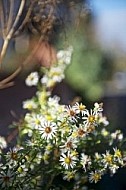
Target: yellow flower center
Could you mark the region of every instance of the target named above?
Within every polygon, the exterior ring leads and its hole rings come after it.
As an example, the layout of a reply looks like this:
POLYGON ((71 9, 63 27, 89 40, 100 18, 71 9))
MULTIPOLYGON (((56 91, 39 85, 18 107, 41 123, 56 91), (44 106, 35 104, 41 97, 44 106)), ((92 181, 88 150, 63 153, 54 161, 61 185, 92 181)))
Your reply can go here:
POLYGON ((66 146, 69 148, 73 147, 72 146, 72 142, 67 142, 66 146))
POLYGON ((80 111, 82 111, 86 108, 85 105, 81 104, 79 106, 80 111))
POLYGON ((79 129, 78 131, 78 135, 81 136, 83 136, 85 132, 83 131, 85 130, 79 129))
POLYGON ((17 169, 19 173, 22 173, 24 171, 22 167, 20 167, 17 169))
POLYGON ((71 158, 70 157, 66 157, 65 159, 65 163, 68 164, 72 163, 71 162, 71 158))
POLYGON ((70 112, 70 116, 75 116, 76 115, 74 110, 70 110, 69 114, 70 112))
POLYGON ((45 154, 43 157, 43 158, 46 162, 49 158, 49 155, 45 154))
POLYGON ((112 157, 113 156, 110 155, 106 156, 106 161, 109 163, 113 162, 112 161, 112 157))
POLYGON ((47 145, 46 149, 50 151, 52 148, 52 146, 51 145, 47 145))
POLYGON ((26 155, 25 158, 28 162, 30 159, 30 157, 26 155))
POLYGON ((71 173, 71 174, 68 175, 68 178, 71 179, 75 176, 71 173))
POLYGON ((49 122, 50 121, 52 120, 52 116, 51 115, 47 115, 46 118, 49 122))
POLYGON ((34 77, 32 76, 28 76, 28 79, 31 81, 33 81, 34 77))
POLYGON ((93 123, 95 119, 96 118, 92 115, 91 114, 88 118, 88 121, 91 123, 93 123))
POLYGON ((17 158, 17 153, 12 152, 11 155, 11 159, 16 160, 17 158))
POLYGON ((10 178, 9 176, 5 176, 4 175, 3 180, 5 183, 9 182, 10 178))
POLYGON ((106 130, 102 132, 103 136, 108 136, 109 134, 110 133, 106 130))
POLYGON ((100 174, 96 173, 93 175, 94 180, 97 181, 100 179, 100 174))
POLYGON ((115 156, 116 156, 120 158, 122 157, 121 151, 117 150, 116 149, 115 156))
POLYGON ((86 130, 89 132, 91 132, 95 130, 95 126, 94 125, 90 125, 88 129, 86 130))
POLYGON ((50 73, 50 76, 60 76, 60 72, 56 71, 54 71, 50 73))
POLYGON ((35 124, 38 125, 41 123, 39 119, 36 119, 35 124))
POLYGON ((71 151, 71 153, 73 156, 77 156, 78 154, 79 153, 75 151, 71 151))
POLYGON ((45 131, 47 134, 51 132, 51 128, 49 126, 45 128, 45 131))
POLYGON ((30 103, 28 104, 27 105, 27 109, 32 109, 32 105, 30 103))

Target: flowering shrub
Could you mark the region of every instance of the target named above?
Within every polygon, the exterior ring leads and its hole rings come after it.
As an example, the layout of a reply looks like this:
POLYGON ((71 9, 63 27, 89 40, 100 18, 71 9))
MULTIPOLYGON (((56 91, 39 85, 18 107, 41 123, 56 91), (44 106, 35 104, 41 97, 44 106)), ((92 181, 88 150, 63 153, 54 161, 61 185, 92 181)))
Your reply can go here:
MULTIPOLYGON (((71 57, 73 50, 71 46, 64 51, 59 51, 57 54, 57 62, 49 68, 41 68, 39 72, 32 72, 26 79, 26 86, 37 86, 37 91, 35 96, 30 99, 23 102, 23 108, 27 110, 27 111, 22 122, 17 126, 19 131, 17 145, 5 154, 1 153, 0 176, 0 185, 1 189, 11 190, 34 190, 41 189, 45 190, 72 189, 82 189, 87 182, 93 183, 97 183, 109 169, 112 176, 118 169, 118 168, 123 166, 123 154, 119 148, 119 144, 123 139, 122 133, 118 130, 115 132, 111 133, 107 130, 107 126, 109 123, 103 113, 103 104, 95 102, 93 108, 89 110, 83 103, 77 102, 73 105, 61 105, 59 97, 51 95, 52 90, 56 83, 61 81, 65 77, 64 72, 66 67, 71 61, 71 57)), ((6 142, 1 136, 0 141, 0 149, 6 148, 6 142)))

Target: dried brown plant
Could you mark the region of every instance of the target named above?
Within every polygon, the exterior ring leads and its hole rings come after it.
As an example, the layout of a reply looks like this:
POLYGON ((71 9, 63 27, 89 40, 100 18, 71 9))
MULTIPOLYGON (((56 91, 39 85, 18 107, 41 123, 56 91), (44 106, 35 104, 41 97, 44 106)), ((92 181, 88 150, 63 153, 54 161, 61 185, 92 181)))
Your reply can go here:
POLYGON ((13 11, 14 13, 14 7, 17 0, 0 0, 0 33, 1 37, 3 40, 3 42, 0 54, 0 70, 2 67, 3 63, 7 50, 9 44, 12 39, 28 31, 33 34, 31 35, 37 36, 38 41, 35 46, 30 53, 26 58, 11 75, 0 81, 0 89, 3 88, 13 85, 12 79, 18 75, 21 71, 30 61, 40 47, 43 40, 44 41, 51 32, 53 28, 54 23, 56 22, 56 18, 54 12, 57 6, 60 2, 59 0, 28 0, 30 1, 24 0, 20 0, 18 10, 15 16, 14 17, 13 11), (6 1, 6 5, 5 7, 5 3, 6 1))
MULTIPOLYGON (((15 39, 21 35, 26 33, 30 33, 36 41, 34 44, 34 46, 30 51, 30 52, 26 57, 10 75, 0 81, 0 89, 8 87, 13 85, 14 83, 12 80, 21 72, 23 68, 27 66, 29 64, 33 57, 38 61, 44 66, 50 66, 50 64, 56 60, 56 51, 54 47, 48 43, 48 40, 52 33, 54 25, 65 25, 65 20, 67 16, 67 20, 69 16, 68 14, 66 17, 67 11, 70 9, 75 6, 76 2, 77 3, 83 2, 80 0, 73 1, 69 0, 15 0, 0 0, 0 35, 3 41, 2 47, 0 53, 0 71, 2 68, 3 62, 4 62, 8 47, 9 43, 14 39, 15 39), (62 17, 60 14, 61 9, 59 9, 59 5, 63 6, 63 3, 66 8, 66 12, 62 17), (15 6, 16 2, 18 5, 18 10, 15 11, 15 6)), ((76 26, 78 26, 78 20, 74 21, 77 22, 76 26)))

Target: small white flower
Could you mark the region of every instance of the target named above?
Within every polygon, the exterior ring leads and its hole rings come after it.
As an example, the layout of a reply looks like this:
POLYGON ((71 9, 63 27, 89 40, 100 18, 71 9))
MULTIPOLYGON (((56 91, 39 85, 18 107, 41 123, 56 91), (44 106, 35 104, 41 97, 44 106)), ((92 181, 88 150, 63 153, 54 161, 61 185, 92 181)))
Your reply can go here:
POLYGON ((76 170, 71 170, 73 171, 65 171, 65 173, 63 179, 69 181, 75 177, 76 170))
POLYGON ((38 82, 39 78, 38 72, 33 72, 26 78, 25 82, 27 86, 36 86, 38 82))
POLYGON ((92 183, 93 182, 97 183, 101 178, 101 173, 96 171, 94 172, 92 171, 89 176, 89 181, 92 183))
POLYGON ((33 129, 37 129, 40 128, 43 121, 43 116, 42 116, 38 114, 34 115, 33 116, 30 120, 30 123, 33 129))
POLYGON ((4 187, 4 189, 10 187, 11 187, 12 183, 14 179, 14 175, 16 175, 9 169, 5 170, 3 172, 3 169, 0 173, 0 186, 3 190, 4 187))
POLYGON ((116 172, 119 168, 119 166, 115 164, 113 164, 109 167, 111 174, 112 175, 116 173, 116 172))
POLYGON ((9 150, 6 155, 6 158, 9 164, 9 167, 12 168, 13 168, 13 166, 17 165, 18 160, 19 156, 18 150, 20 150, 15 147, 14 148, 9 150))
POLYGON ((67 105, 65 109, 66 113, 66 114, 69 120, 72 121, 77 121, 76 117, 77 115, 75 109, 69 105, 68 107, 67 105))
POLYGON ((23 108, 26 109, 30 110, 35 109, 37 108, 37 104, 32 100, 27 100, 23 102, 23 108))
POLYGON ((66 154, 62 153, 60 157, 60 160, 58 161, 60 161, 62 166, 66 169, 72 168, 73 169, 75 165, 76 167, 76 165, 78 158, 72 154, 71 154, 69 150, 66 154))
POLYGON ((88 166, 91 165, 91 160, 89 156, 84 154, 85 153, 81 153, 81 163, 83 167, 83 168, 86 172, 86 166, 90 167, 88 166))
POLYGON ((27 175, 28 169, 25 164, 20 165, 17 169, 18 175, 20 177, 25 177, 27 175))
POLYGON ((112 165, 113 161, 113 155, 110 154, 109 151, 106 151, 106 154, 102 154, 103 156, 103 160, 102 160, 105 165, 105 167, 106 169, 108 165, 112 165))
POLYGON ((118 133, 117 139, 120 141, 124 140, 123 139, 123 134, 121 132, 119 135, 118 133))
POLYGON ((100 103, 100 104, 96 102, 95 104, 94 102, 94 111, 97 112, 102 112, 103 110, 103 103, 100 103))
POLYGON ((98 152, 95 152, 95 156, 94 157, 97 162, 100 161, 101 161, 102 157, 101 156, 98 152))
POLYGON ((71 136, 66 139, 64 140, 63 141, 64 144, 60 146, 60 148, 62 152, 66 152, 71 150, 75 150, 77 147, 78 140, 76 138, 72 138, 71 136))
POLYGON ((53 136, 54 138, 58 129, 57 125, 53 122, 48 121, 44 121, 46 122, 43 122, 40 129, 39 130, 41 135, 42 133, 42 138, 47 139, 48 140, 53 138, 53 136))
POLYGON ((99 113, 98 115, 98 119, 99 123, 101 123, 105 126, 109 125, 109 122, 105 116, 104 117, 102 113, 99 113))
POLYGON ((64 50, 61 50, 57 52, 57 57, 58 59, 62 59, 64 55, 64 50))
POLYGON ((97 122, 98 114, 91 109, 90 113, 88 110, 87 110, 84 117, 81 119, 85 120, 82 122, 87 126, 93 125, 96 126, 99 124, 97 122))
POLYGON ((122 158, 122 154, 120 150, 116 148, 113 148, 114 152, 114 157, 118 158, 120 160, 122 158))
POLYGON ((86 106, 81 103, 79 104, 77 101, 73 107, 78 115, 80 112, 82 116, 87 113, 85 112, 87 111, 86 108, 86 106))
POLYGON ((109 131, 107 131, 104 127, 101 131, 101 135, 104 135, 102 136, 107 137, 109 135, 109 131))
POLYGON ((0 149, 8 148, 7 147, 7 143, 4 137, 0 136, 0 149))

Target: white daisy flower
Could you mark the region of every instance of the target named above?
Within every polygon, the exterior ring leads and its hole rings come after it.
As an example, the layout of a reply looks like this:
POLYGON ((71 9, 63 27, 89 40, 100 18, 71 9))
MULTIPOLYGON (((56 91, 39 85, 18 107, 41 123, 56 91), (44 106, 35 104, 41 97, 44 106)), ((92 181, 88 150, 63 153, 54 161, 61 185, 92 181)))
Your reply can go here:
POLYGON ((109 151, 106 151, 106 154, 102 154, 103 156, 103 160, 102 160, 105 165, 105 168, 107 168, 107 166, 112 164, 113 162, 113 155, 110 154, 109 151))
POLYGON ((57 52, 57 59, 62 59, 64 56, 64 50, 61 50, 57 52))
POLYGON ((94 158, 97 162, 101 161, 102 157, 98 152, 95 152, 94 158))
POLYGON ((99 113, 98 115, 98 119, 99 123, 101 123, 105 126, 109 125, 109 122, 105 116, 104 117, 102 113, 99 113))
POLYGON ((59 97, 55 95, 54 97, 49 97, 48 102, 49 107, 59 107, 59 105, 60 97, 59 97))
POLYGON ((39 77, 38 72, 33 72, 26 78, 25 82, 27 86, 36 86, 39 80, 39 77))
POLYGON ((113 164, 109 167, 111 174, 111 175, 115 174, 119 168, 119 166, 115 164, 113 164))
POLYGON ((14 179, 14 175, 16 175, 9 169, 6 170, 8 171, 4 170, 3 172, 3 169, 0 173, 0 186, 3 190, 4 187, 4 189, 10 187, 11 187, 12 183, 14 179))
POLYGON ((20 177, 25 177, 27 175, 28 169, 25 164, 20 165, 17 169, 18 175, 20 177))
POLYGON ((35 109, 38 107, 36 103, 32 100, 27 100, 23 102, 23 108, 26 109, 30 110, 35 109))
POLYGON ((76 149, 77 147, 78 140, 76 138, 72 138, 71 136, 67 138, 68 139, 63 140, 63 145, 60 146, 61 151, 64 152, 65 152, 76 149))
POLYGON ((65 173, 63 179, 69 181, 75 177, 76 170, 71 170, 73 171, 65 171, 65 173))
POLYGON ((101 178, 101 173, 96 171, 94 172, 92 171, 89 176, 89 181, 92 183, 93 182, 97 183, 101 178))
POLYGON ((101 131, 101 135, 105 136, 103 137, 108 137, 109 133, 109 131, 107 131, 104 127, 101 131))
POLYGON ((42 133, 42 138, 47 139, 48 140, 53 138, 53 136, 54 138, 58 129, 57 125, 53 122, 48 121, 44 121, 46 122, 43 122, 40 129, 39 130, 41 135, 42 133))
POLYGON ((41 127, 42 124, 44 119, 42 118, 44 117, 38 114, 34 115, 33 116, 30 120, 30 123, 33 129, 37 129, 41 127))
POLYGON ((100 104, 96 102, 95 104, 94 102, 94 110, 97 114, 97 112, 102 112, 103 110, 103 103, 100 103, 100 104))
POLYGON ((88 126, 92 125, 97 126, 97 121, 98 115, 91 109, 90 113, 87 109, 85 116, 82 118, 84 121, 83 123, 87 126, 88 126))
POLYGON ((69 120, 72 121, 77 121, 76 116, 77 118, 77 115, 75 109, 69 105, 68 107, 67 105, 65 109, 66 113, 66 114, 69 120))
POLYGON ((57 56, 57 58, 59 62, 63 63, 66 62, 64 63, 69 64, 71 61, 71 57, 73 50, 72 46, 71 46, 66 49, 68 50, 63 51, 65 50, 62 50, 58 51, 57 56))
POLYGON ((85 153, 81 153, 81 162, 80 162, 82 165, 84 170, 86 171, 86 166, 88 166, 88 168, 90 164, 91 166, 91 160, 89 156, 84 154, 85 153))
POLYGON ((77 101, 73 107, 78 115, 79 114, 81 113, 82 117, 85 113, 86 114, 87 109, 86 111, 86 106, 81 103, 79 104, 77 101))
POLYGON ((77 135, 74 137, 77 137, 81 138, 85 136, 86 136, 87 132, 88 134, 87 127, 81 124, 79 124, 79 127, 75 127, 73 131, 72 136, 75 135, 77 135))
POLYGON ((123 139, 123 134, 121 132, 119 135, 118 133, 117 139, 120 141, 124 140, 123 139))
POLYGON ((48 80, 48 78, 45 74, 41 79, 41 83, 43 84, 47 84, 48 80))
POLYGON ((122 157, 122 154, 120 150, 118 149, 116 148, 118 147, 114 148, 113 147, 114 153, 114 157, 119 159, 119 161, 122 157))
POLYGON ((50 68, 49 77, 53 79, 53 81, 58 82, 59 82, 63 79, 64 79, 65 76, 63 72, 64 70, 64 68, 62 67, 52 67, 51 70, 50 68))
POLYGON ((71 154, 69 150, 66 154, 62 153, 60 157, 60 160, 58 161, 60 161, 62 166, 66 169, 68 169, 72 168, 73 170, 74 166, 76 166, 78 158, 72 154, 71 154))

